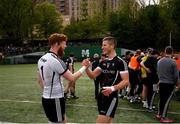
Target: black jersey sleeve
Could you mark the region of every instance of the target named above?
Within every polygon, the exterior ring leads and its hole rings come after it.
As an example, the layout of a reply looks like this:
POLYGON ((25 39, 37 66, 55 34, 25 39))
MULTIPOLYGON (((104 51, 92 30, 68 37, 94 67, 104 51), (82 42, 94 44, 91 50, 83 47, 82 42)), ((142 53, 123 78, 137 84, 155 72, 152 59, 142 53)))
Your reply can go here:
POLYGON ((116 64, 117 66, 117 70, 120 72, 127 71, 128 70, 127 65, 125 61, 119 57, 118 56, 118 60, 116 64))
POLYGON ((100 62, 99 63, 97 66, 98 67, 101 69, 105 68, 103 66, 107 65, 106 64, 106 60, 100 62))

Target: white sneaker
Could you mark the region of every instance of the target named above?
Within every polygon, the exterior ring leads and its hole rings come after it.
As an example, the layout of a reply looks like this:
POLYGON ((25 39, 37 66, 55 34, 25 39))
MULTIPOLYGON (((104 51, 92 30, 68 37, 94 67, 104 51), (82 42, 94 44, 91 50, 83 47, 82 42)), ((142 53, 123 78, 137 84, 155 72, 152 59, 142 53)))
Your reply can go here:
POLYGON ((134 103, 135 102, 135 98, 133 97, 130 98, 130 103, 134 103))
POLYGON ((147 101, 141 101, 143 102, 143 106, 144 108, 148 108, 148 106, 147 101))
POLYGON ((122 97, 122 95, 120 94, 118 94, 118 97, 122 97))

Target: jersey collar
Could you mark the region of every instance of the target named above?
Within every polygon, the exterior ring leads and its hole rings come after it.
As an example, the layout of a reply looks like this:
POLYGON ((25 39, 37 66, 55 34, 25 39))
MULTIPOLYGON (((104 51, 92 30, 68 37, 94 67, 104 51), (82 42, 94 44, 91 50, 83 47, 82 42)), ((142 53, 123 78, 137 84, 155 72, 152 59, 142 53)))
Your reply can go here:
POLYGON ((112 58, 107 58, 107 60, 112 60, 117 57, 117 55, 112 58))
POLYGON ((52 53, 58 57, 59 56, 55 53, 51 51, 47 52, 49 53, 52 53))

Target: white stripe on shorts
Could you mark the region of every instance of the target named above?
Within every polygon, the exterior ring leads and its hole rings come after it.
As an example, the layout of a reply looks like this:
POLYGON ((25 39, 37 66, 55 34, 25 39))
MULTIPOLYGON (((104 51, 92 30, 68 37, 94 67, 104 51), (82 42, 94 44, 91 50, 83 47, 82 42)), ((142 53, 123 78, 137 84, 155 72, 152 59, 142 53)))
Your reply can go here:
POLYGON ((60 99, 58 98, 55 99, 56 109, 58 122, 62 122, 62 114, 61 110, 60 99))
POLYGON ((113 99, 108 110, 106 114, 106 116, 110 116, 110 115, 112 112, 114 108, 117 98, 113 98, 113 99))
POLYGON ((162 116, 163 117, 167 116, 166 115, 169 104, 174 92, 174 89, 173 89, 168 99, 167 100, 165 105, 164 108, 162 116))

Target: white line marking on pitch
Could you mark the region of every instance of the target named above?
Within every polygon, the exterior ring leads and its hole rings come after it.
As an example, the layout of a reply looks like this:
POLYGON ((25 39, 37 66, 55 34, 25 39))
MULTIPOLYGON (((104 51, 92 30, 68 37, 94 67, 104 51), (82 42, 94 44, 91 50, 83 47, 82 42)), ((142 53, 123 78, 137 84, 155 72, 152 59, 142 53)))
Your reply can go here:
MULTIPOLYGON (((37 104, 41 104, 41 102, 31 101, 25 100, 27 101, 13 100, 5 99, 1 99, 0 102, 9 102, 24 103, 28 103, 37 104)), ((97 108, 97 106, 93 105, 89 105, 75 104, 65 104, 68 106, 79 107, 90 108, 88 107, 93 108, 97 108)), ((137 111, 142 112, 146 112, 146 110, 140 109, 127 108, 117 107, 117 109, 122 110, 137 111)), ((173 114, 180 115, 180 113, 178 112, 169 112, 167 113, 173 114)))

